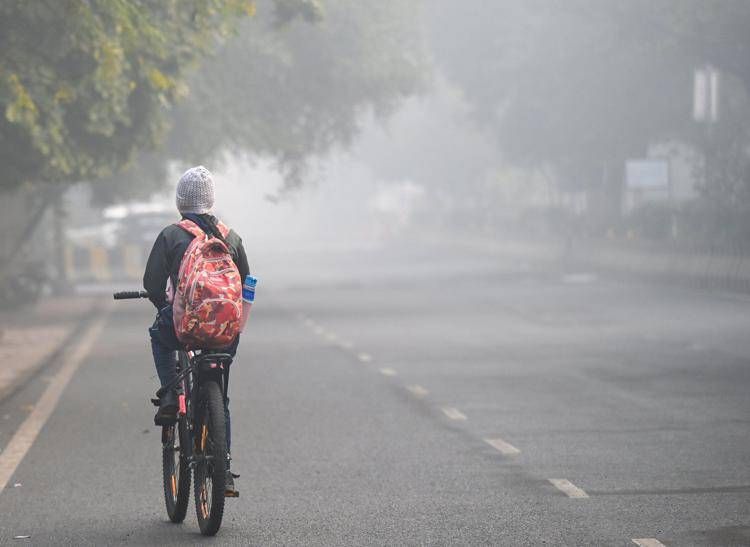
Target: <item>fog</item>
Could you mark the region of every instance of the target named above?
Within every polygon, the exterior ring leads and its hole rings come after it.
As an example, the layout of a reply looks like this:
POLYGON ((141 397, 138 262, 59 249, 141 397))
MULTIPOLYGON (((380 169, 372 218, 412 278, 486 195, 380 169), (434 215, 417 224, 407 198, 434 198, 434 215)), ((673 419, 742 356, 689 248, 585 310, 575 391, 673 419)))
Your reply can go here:
MULTIPOLYGON (((232 456, 219 458, 243 472, 243 493, 224 517, 232 541, 255 544, 736 545, 750 541, 747 507, 750 478, 750 338, 750 2, 743 0, 387 0, 372 2, 341 0, 182 0, 159 2, 0 2, 0 358, 0 451, 0 494, 0 544, 10 537, 62 543, 167 543, 184 531, 130 515, 144 492, 100 483, 99 463, 160 488, 151 466, 157 455, 149 397, 163 380, 151 366, 162 334, 146 328, 173 311, 164 299, 145 294, 112 304, 112 292, 142 290, 147 260, 165 281, 178 263, 163 231, 180 219, 174 193, 187 169, 201 165, 210 170, 216 194, 211 212, 239 235, 258 291, 237 351, 232 371, 232 456), (105 492, 109 504, 91 503, 90 492, 105 492)), ((178 487, 165 462, 165 496, 178 487)), ((241 250, 234 239, 228 251, 241 270, 241 250)))
MULTIPOLYGON (((746 271, 750 107, 745 52, 745 6, 728 0, 713 11, 701 2, 569 2, 474 1, 463 5, 437 0, 412 3, 394 0, 370 12, 344 2, 323 2, 310 12, 268 1, 260 2, 253 17, 231 24, 232 30, 184 71, 163 74, 182 90, 151 113, 161 132, 152 149, 117 147, 127 161, 95 157, 97 151, 71 132, 69 154, 83 157, 55 182, 54 167, 36 173, 11 161, 12 170, 47 181, 38 193, 10 178, 6 194, 8 230, 20 224, 10 211, 23 202, 41 211, 40 229, 18 230, 25 256, 16 270, 36 261, 46 246, 60 247, 55 226, 65 231, 64 252, 57 252, 54 277, 62 288, 104 279, 137 281, 160 224, 173 218, 175 182, 191 165, 205 164, 216 176, 216 213, 242 235, 255 268, 273 268, 270 279, 311 273, 283 265, 294 256, 324 255, 333 271, 362 251, 428 247, 438 241, 504 255, 506 259, 566 275, 602 271, 670 284, 698 284, 743 290, 750 279, 746 271), (67 179, 73 183, 61 198, 52 192, 67 179), (86 180, 99 160, 106 175, 86 180)), ((10 238, 4 254, 14 254, 10 238)), ((449 260, 435 265, 450 270, 449 260)), ((144 131, 133 121, 131 132, 144 131)))
POLYGON ((570 2, 475 1, 462 6, 435 0, 411 5, 395 1, 369 15, 342 2, 323 3, 314 17, 262 2, 253 20, 243 22, 201 62, 184 73, 186 89, 167 113, 167 133, 160 148, 138 153, 117 177, 77 184, 67 213, 74 234, 96 223, 102 205, 153 202, 169 209, 176 180, 189 165, 205 164, 217 175, 217 211, 231 221, 255 253, 300 250, 341 251, 444 236, 517 244, 559 245, 561 252, 587 261, 590 247, 606 246, 614 253, 660 247, 663 253, 745 253, 748 147, 747 71, 737 64, 744 42, 742 5, 727 0, 714 13, 700 2, 570 2), (339 53, 327 53, 339 39, 339 53))
MULTIPOLYGON (((68 107, 68 125, 56 125, 57 113, 39 117, 43 90, 19 72, 15 102, 9 102, 6 123, 18 124, 28 111, 27 135, 9 132, 9 142, 35 150, 22 163, 9 147, 4 198, 6 233, 3 252, 14 265, 5 275, 25 274, 47 253, 56 257, 49 276, 63 292, 94 281, 138 281, 159 226, 175 218, 173 190, 182 172, 192 165, 206 165, 216 176, 216 214, 242 235, 255 269, 271 268, 269 278, 312 275, 303 268, 284 268, 291 257, 319 255, 336 271, 366 251, 428 248, 437 242, 473 249, 484 259, 499 254, 519 266, 567 275, 608 273, 633 279, 744 290, 750 281, 746 266, 750 172, 750 78, 745 59, 747 10, 741 2, 721 1, 714 10, 701 1, 568 2, 474 1, 460 5, 440 0, 413 3, 393 0, 370 10, 344 2, 286 2, 263 0, 249 18, 221 15, 210 25, 195 27, 212 45, 183 66, 155 65, 144 85, 131 64, 91 76, 113 90, 122 77, 154 95, 129 108, 114 91, 111 97, 82 80, 79 91, 63 86, 52 99, 68 107), (77 118, 87 107, 105 128, 94 130, 77 118), (39 219, 23 223, 13 212, 26 205, 39 219), (39 136, 45 132, 61 136, 62 147, 50 148, 39 136)), ((64 55, 48 68, 67 82, 64 55)), ((32 13, 8 8, 8 15, 35 25, 32 13)), ((442 259, 435 268, 461 267, 442 259)), ((19 45, 29 37, 17 27, 19 45)), ((9 48, 6 62, 17 62, 9 48)))

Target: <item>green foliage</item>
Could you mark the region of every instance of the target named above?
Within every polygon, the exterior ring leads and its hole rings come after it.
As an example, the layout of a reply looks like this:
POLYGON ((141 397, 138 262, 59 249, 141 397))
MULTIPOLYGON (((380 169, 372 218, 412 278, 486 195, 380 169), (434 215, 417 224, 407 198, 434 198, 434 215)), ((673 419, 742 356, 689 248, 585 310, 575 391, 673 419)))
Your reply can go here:
POLYGON ((9 187, 28 181, 61 181, 92 180, 115 173, 133 157, 134 151, 154 145, 165 130, 166 108, 186 93, 185 78, 187 69, 213 48, 216 40, 230 33, 237 17, 251 14, 255 4, 249 0, 61 0, 7 0, 0 3, 0 162, 0 187, 9 187))
POLYGON ((352 139, 361 113, 367 108, 387 113, 400 98, 417 90, 421 82, 423 57, 416 27, 418 4, 407 0, 388 0, 371 5, 343 0, 265 0, 258 3, 248 0, 109 0, 9 1, 0 2, 0 99, 0 189, 29 181, 66 182, 84 180, 95 182, 98 201, 148 193, 162 183, 167 161, 205 162, 229 149, 277 159, 291 181, 300 182, 306 159, 352 139), (234 38, 238 19, 255 13, 234 38), (168 133, 168 147, 160 151, 158 145, 168 133), (215 46, 230 39, 217 53, 215 46))
POLYGON ((175 111, 175 124, 169 138, 169 156, 191 163, 206 161, 210 155, 218 156, 228 150, 277 159, 290 187, 303 181, 307 157, 327 153, 332 147, 349 143, 357 132, 360 116, 370 108, 380 114, 388 114, 402 98, 418 91, 423 82, 425 60, 418 28, 419 3, 408 0, 385 0, 374 3, 354 2, 347 0, 324 0, 312 10, 310 2, 302 2, 298 11, 289 12, 290 0, 282 2, 259 2, 257 17, 243 24, 237 36, 228 42, 194 74, 190 81, 190 95, 175 111))

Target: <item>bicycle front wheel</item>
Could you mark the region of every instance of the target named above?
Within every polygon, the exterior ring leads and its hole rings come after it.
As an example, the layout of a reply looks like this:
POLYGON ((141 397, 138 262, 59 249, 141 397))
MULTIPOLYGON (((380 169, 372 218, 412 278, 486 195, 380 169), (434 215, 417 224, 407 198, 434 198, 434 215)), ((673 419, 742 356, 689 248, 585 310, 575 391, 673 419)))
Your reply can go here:
POLYGON ((225 497, 227 453, 226 440, 226 423, 222 390, 216 381, 208 381, 201 387, 195 431, 195 448, 196 464, 194 474, 194 488, 196 511, 200 530, 203 535, 215 535, 219 530, 223 516, 225 497))

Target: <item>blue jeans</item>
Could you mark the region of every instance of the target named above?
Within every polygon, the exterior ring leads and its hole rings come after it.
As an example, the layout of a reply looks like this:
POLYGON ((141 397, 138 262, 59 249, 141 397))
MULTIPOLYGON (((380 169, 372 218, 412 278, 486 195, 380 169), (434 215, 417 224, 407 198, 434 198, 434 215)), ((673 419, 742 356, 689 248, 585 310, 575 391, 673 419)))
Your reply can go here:
MULTIPOLYGON (((157 324, 158 316, 157 319, 149 329, 149 333, 151 342, 152 353, 157 373, 162 387, 171 383, 177 376, 176 368, 177 362, 177 353, 162 342, 157 324)), ((231 451, 231 429, 228 392, 225 401, 226 433, 227 447, 227 451, 231 451)), ((239 335, 236 340, 227 348, 221 351, 226 353, 235 356, 239 341, 239 335)))

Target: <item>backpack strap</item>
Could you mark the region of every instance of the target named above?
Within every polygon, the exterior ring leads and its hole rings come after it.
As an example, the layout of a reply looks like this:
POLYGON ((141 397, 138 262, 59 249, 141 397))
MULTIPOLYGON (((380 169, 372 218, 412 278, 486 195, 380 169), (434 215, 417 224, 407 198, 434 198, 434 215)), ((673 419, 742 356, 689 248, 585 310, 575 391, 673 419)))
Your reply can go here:
POLYGON ((186 219, 183 219, 179 222, 175 224, 197 238, 205 235, 203 231, 197 224, 190 220, 186 219))
POLYGON ((229 234, 230 230, 223 222, 219 221, 217 223, 217 227, 219 230, 224 239, 226 240, 229 234))
MULTIPOLYGON (((207 237, 213 237, 204 232, 202 228, 193 221, 188 219, 182 219, 177 225, 196 237, 203 235, 207 237)), ((217 223, 217 228, 226 242, 226 240, 231 230, 223 222, 219 221, 217 223)))

